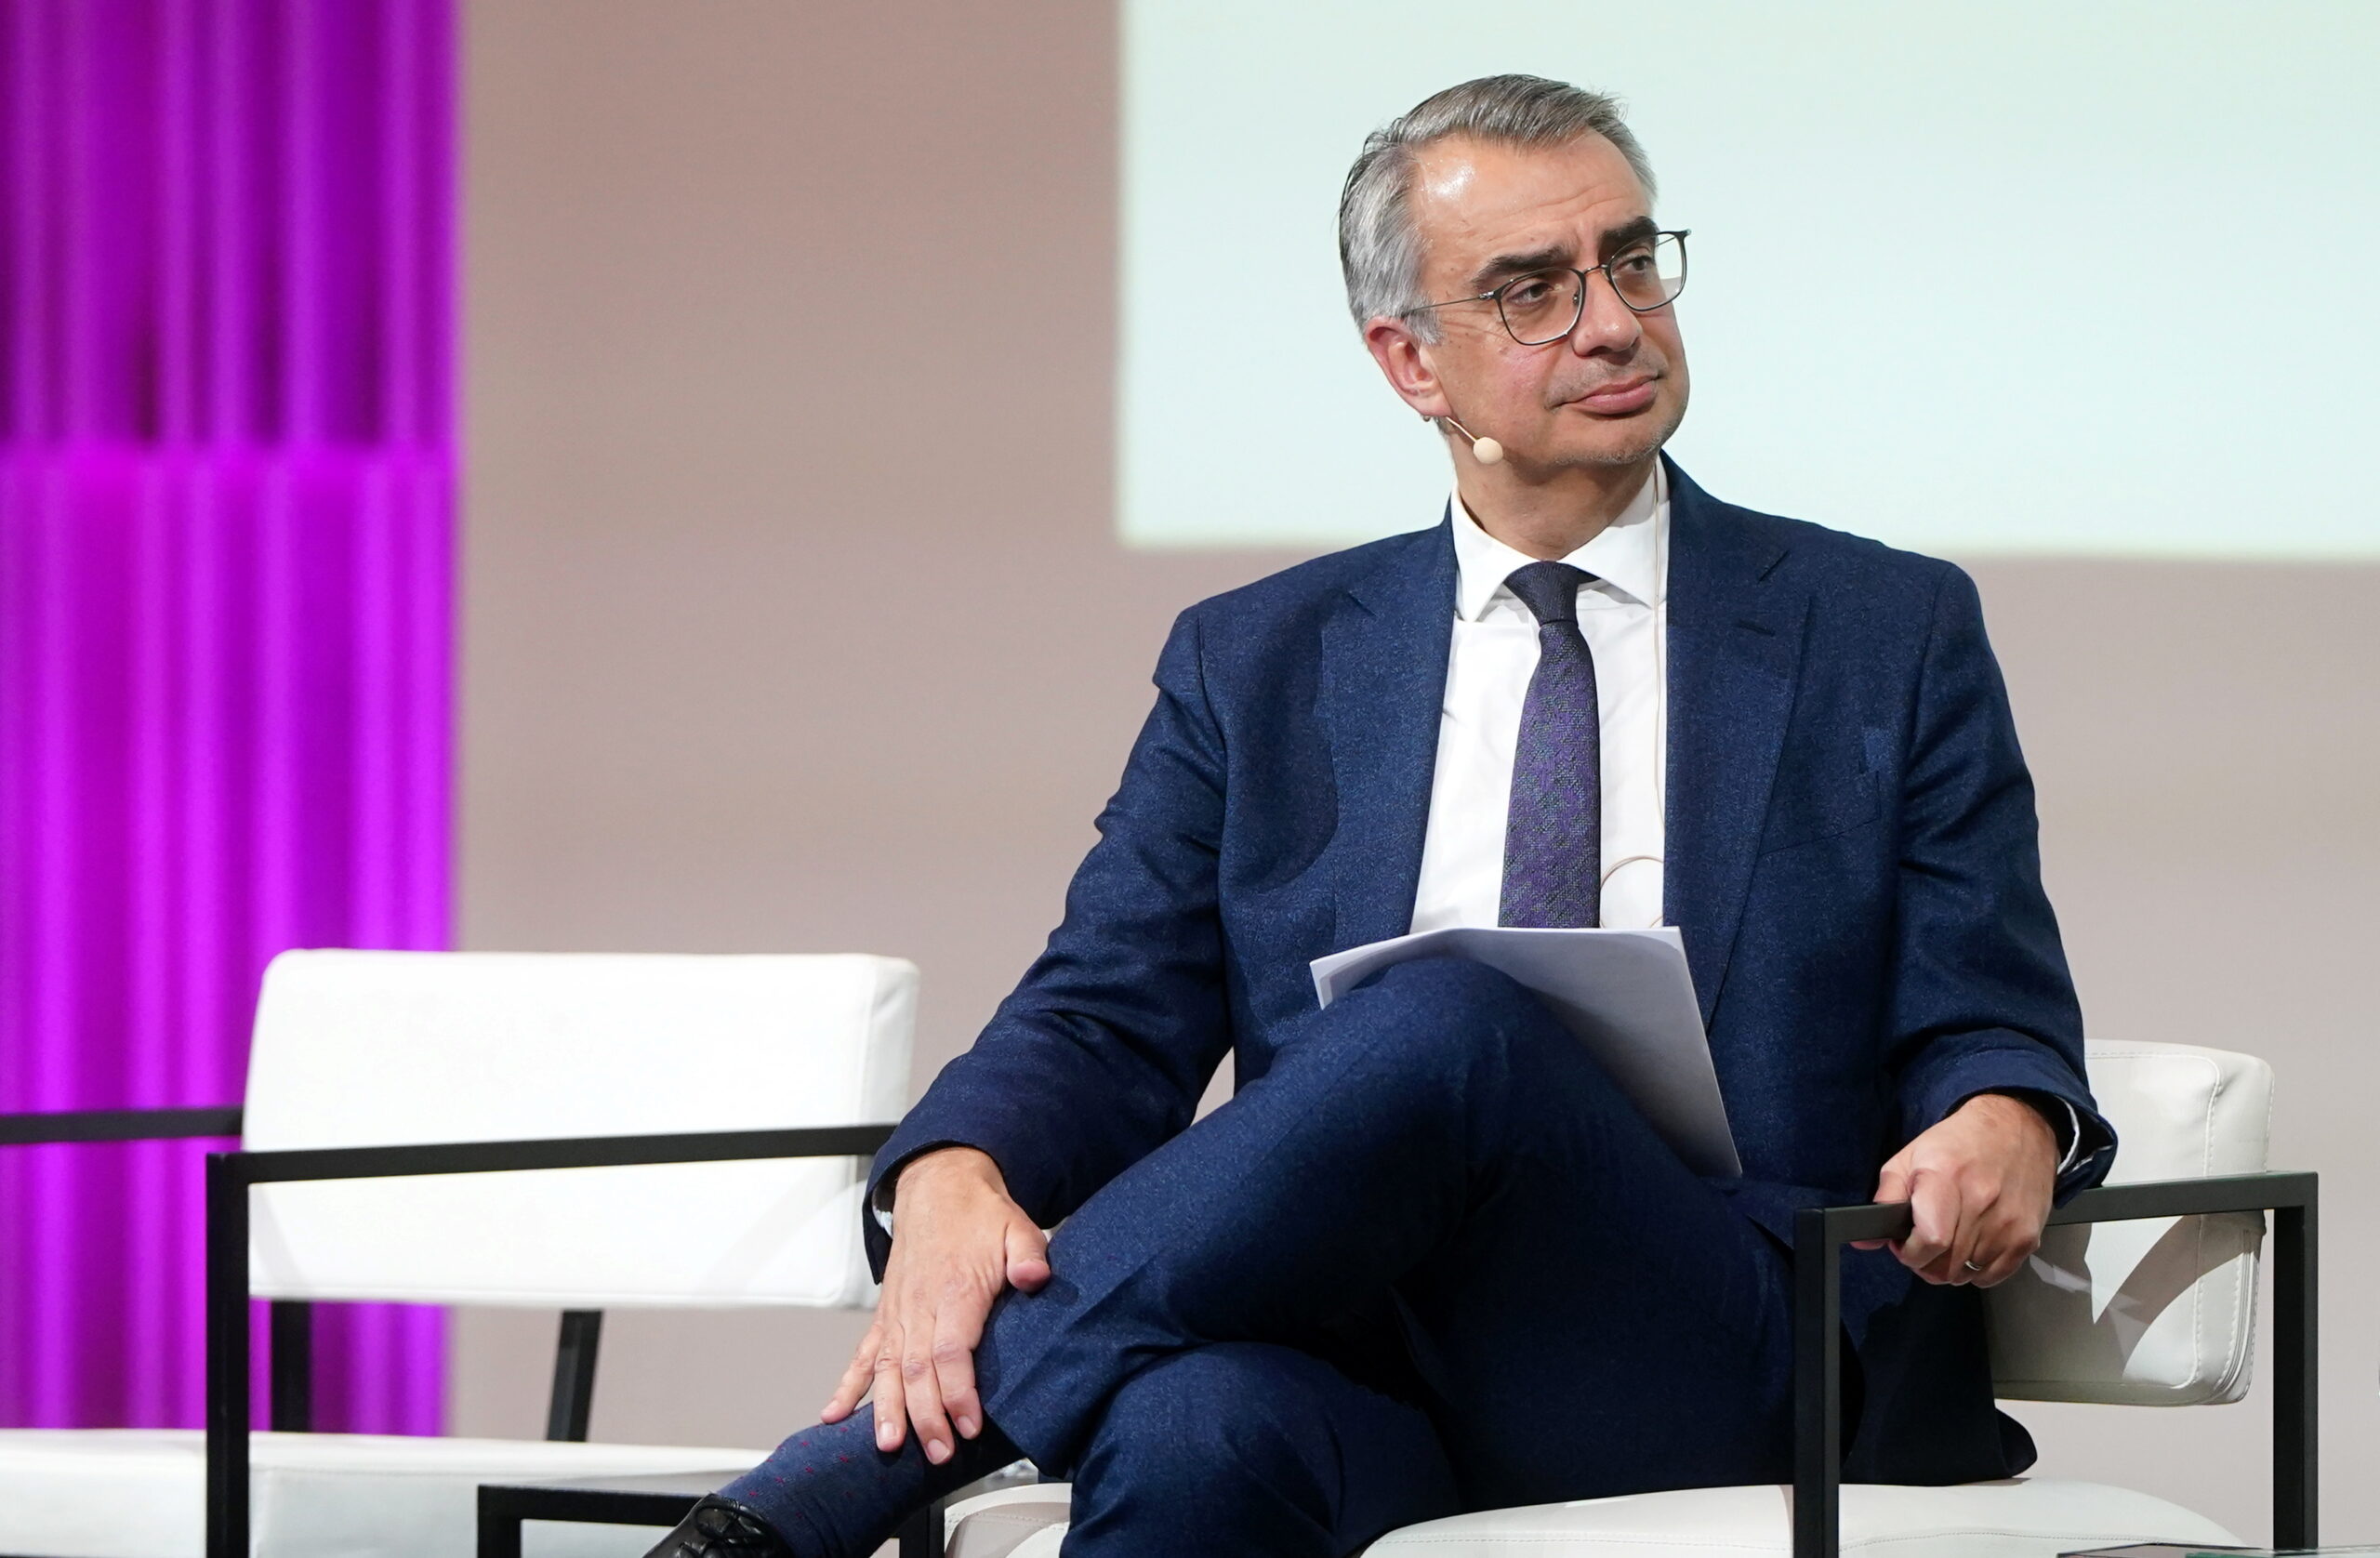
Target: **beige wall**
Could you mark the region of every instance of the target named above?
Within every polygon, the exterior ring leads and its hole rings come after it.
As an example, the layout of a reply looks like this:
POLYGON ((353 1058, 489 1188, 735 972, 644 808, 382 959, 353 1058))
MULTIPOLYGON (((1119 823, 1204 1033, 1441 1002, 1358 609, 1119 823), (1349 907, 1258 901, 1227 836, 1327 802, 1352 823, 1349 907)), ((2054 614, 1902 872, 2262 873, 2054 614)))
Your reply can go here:
MULTIPOLYGON (((469 9, 469 433, 462 928, 471 947, 887 951, 928 970, 919 1082, 960 1047, 1038 945, 1142 712, 1154 649, 1178 606, 1286 561, 1267 555, 1130 556, 1112 541, 1109 511, 1115 31, 1106 0, 1007 7, 798 0, 480 0, 469 9), (920 335, 871 315, 876 282, 946 299, 943 328, 920 335)), ((2380 1449, 2368 1235, 2380 1182, 2361 993, 2379 926, 2380 837, 2365 803, 2380 746, 2380 660, 2368 603, 2380 571, 1993 561, 1977 566, 2043 791, 2048 867, 2096 1034, 2220 1043, 2268 1054, 2281 1069, 2277 1160, 2326 1172, 2330 1508, 2334 1537, 2380 1537, 2380 1494, 2360 1475, 2380 1449)), ((808 1419, 859 1330, 857 1316, 619 1316, 612 1322, 595 1433, 617 1439, 760 1445, 808 1419)), ((2031 1408, 2053 1472, 2131 1481, 2261 1533, 2262 1405, 2191 1413, 2031 1408)), ((455 1330, 454 1420, 458 1432, 536 1432, 552 1315, 467 1312, 455 1330)))

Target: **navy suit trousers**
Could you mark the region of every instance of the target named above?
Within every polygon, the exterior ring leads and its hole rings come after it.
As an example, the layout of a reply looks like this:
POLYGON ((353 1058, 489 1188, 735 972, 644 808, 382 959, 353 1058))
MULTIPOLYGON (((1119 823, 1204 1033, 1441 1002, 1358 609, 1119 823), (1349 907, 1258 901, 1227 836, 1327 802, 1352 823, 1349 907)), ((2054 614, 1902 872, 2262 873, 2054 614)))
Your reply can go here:
POLYGON ((1098 1190, 1053 1237, 1048 1287, 999 1301, 977 1357, 987 1415, 1044 1470, 1075 1478, 1073 1558, 1229 1553, 1339 1558, 1390 1528, 1461 1511, 1676 1487, 1790 1479, 1790 1286, 1784 1251, 1673 1155, 1577 1041, 1517 984, 1474 963, 1431 959, 1401 965, 1301 1023, 1265 1076, 1098 1190))

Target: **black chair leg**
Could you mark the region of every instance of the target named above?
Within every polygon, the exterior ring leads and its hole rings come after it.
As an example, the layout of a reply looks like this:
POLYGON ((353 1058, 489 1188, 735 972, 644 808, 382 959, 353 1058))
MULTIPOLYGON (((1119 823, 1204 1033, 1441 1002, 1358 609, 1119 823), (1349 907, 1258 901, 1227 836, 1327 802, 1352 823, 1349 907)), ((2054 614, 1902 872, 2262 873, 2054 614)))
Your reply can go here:
POLYGON ((570 1311, 562 1313, 550 1399, 547 1437, 550 1441, 584 1442, 588 1436, 602 1318, 602 1311, 570 1311))
POLYGON ((302 1301, 273 1301, 269 1306, 269 1424, 277 1432, 312 1432, 312 1304, 302 1301))
POLYGON ((944 1558, 945 1501, 938 1500, 903 1524, 897 1534, 898 1558, 944 1558))

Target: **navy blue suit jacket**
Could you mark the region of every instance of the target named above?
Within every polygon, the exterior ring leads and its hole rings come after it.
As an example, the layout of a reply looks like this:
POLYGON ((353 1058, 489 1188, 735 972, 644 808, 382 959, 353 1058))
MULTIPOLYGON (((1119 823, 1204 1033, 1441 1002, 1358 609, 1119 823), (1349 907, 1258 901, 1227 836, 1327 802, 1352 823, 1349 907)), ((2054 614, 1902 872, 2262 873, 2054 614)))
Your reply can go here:
MULTIPOLYGON (((1788 1241, 1795 1208, 1867 1200, 1887 1155, 1978 1091, 2023 1091, 2072 1102, 2096 1150, 2065 1177, 2066 1195, 2104 1176, 2113 1143, 2084 1083, 2079 1011, 2038 868, 2034 800, 1972 582, 1953 565, 1714 500, 1672 466, 1665 907, 1683 937, 1745 1175, 1722 1185, 1747 1215, 1788 1241)), ((1314 1008, 1310 959, 1408 931, 1420 870, 1457 588, 1452 536, 1446 523, 1312 561, 1192 607, 1178 619, 1155 674, 1158 695, 1046 949, 972 1048, 944 1070, 877 1159, 877 1178, 933 1145, 966 1142, 992 1155, 1020 1206, 1048 1226, 1183 1128, 1226 1050, 1243 1082, 1264 1075, 1285 1026, 1314 1008)), ((1882 1251, 1852 1258, 1844 1290, 1865 1403, 1852 1474, 1916 1482, 2000 1474, 2030 1459, 2021 1433, 1991 1413, 1976 1294, 1917 1284, 1882 1251)), ((871 1219, 867 1231, 879 1271, 887 1242, 871 1219)))

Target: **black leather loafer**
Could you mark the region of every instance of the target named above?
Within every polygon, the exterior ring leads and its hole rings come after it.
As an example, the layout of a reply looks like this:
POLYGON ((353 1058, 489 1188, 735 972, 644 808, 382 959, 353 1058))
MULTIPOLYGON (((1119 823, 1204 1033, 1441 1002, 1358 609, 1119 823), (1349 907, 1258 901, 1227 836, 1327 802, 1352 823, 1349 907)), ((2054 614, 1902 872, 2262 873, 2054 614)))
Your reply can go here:
POLYGON ((746 1506, 715 1495, 704 1498, 681 1523, 651 1550, 645 1558, 795 1558, 791 1549, 772 1526, 746 1506))

